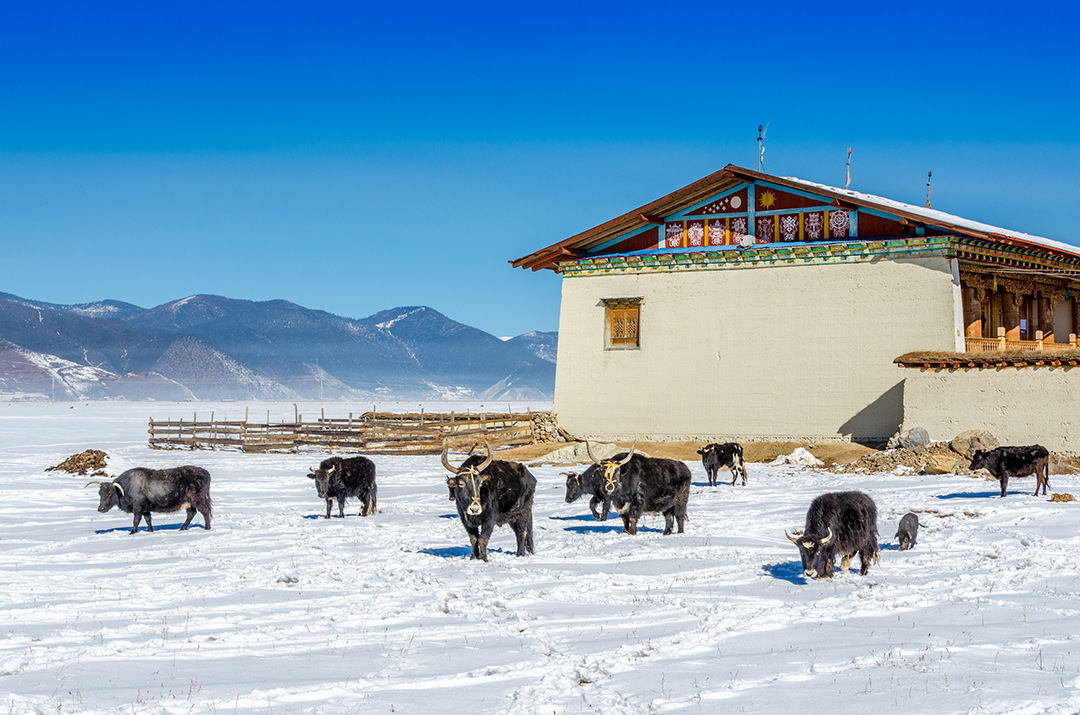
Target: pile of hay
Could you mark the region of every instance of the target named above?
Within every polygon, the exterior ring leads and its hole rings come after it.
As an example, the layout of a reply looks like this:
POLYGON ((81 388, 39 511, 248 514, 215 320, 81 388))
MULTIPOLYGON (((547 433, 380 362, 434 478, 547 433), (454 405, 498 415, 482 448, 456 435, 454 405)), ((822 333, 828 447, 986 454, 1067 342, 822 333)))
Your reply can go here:
POLYGON ((43 471, 64 471, 72 474, 85 475, 94 470, 91 476, 107 476, 104 470, 106 466, 106 453, 100 450, 88 449, 81 453, 73 455, 57 465, 48 468, 43 471))

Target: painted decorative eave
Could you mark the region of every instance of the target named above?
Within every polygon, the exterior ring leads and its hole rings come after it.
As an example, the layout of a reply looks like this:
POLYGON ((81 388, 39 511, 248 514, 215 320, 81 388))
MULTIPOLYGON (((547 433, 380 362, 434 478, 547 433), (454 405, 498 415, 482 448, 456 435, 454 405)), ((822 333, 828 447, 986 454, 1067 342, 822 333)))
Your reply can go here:
POLYGON ((607 255, 562 261, 557 264, 557 271, 567 277, 616 273, 633 273, 688 270, 710 270, 775 266, 866 262, 875 260, 931 256, 960 259, 965 265, 982 266, 990 270, 996 267, 1013 269, 1050 271, 1069 277, 1080 274, 1080 258, 1072 259, 1051 256, 1038 250, 1005 246, 996 242, 957 236, 930 236, 882 240, 847 240, 843 241, 760 245, 747 248, 732 247, 641 251, 622 255, 607 255))

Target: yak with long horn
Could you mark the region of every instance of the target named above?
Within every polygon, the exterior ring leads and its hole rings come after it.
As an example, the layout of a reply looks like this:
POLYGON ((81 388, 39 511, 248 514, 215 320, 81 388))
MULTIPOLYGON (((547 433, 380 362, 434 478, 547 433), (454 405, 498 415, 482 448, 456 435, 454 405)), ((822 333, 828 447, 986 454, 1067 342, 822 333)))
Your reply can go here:
POLYGON ((484 440, 485 456, 471 455, 459 466, 452 465, 448 458, 449 445, 444 440, 441 458, 443 466, 453 475, 446 479, 451 498, 455 502, 459 517, 470 539, 473 559, 489 560, 487 546, 495 526, 510 525, 517 539, 517 556, 523 556, 534 551, 532 508, 537 480, 522 464, 494 459, 490 444, 484 440))

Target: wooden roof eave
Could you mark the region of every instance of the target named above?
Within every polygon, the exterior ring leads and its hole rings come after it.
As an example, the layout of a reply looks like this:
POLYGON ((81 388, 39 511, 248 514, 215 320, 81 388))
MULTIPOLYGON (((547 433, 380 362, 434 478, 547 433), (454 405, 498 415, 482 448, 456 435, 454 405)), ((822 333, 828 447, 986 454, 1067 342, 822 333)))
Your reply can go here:
POLYGON ((534 266, 541 268, 553 268, 554 259, 548 257, 563 258, 555 252, 559 249, 573 247, 579 249, 575 257, 593 247, 647 224, 663 224, 663 218, 708 198, 719 191, 725 190, 725 183, 737 184, 738 180, 730 171, 730 165, 722 169, 656 200, 576 235, 510 262, 513 267, 530 268, 534 266))

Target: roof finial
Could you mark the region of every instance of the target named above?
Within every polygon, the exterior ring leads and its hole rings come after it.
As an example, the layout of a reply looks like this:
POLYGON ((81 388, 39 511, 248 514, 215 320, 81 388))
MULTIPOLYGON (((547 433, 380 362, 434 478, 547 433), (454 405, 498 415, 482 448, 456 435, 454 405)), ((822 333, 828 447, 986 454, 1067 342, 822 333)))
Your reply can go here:
POLYGON ((929 209, 931 208, 930 196, 932 191, 933 187, 931 183, 932 171, 928 171, 927 189, 925 206, 929 209))
POLYGON ((759 145, 758 156, 758 164, 757 169, 759 173, 762 170, 764 153, 764 140, 769 125, 768 123, 763 126, 759 124, 759 134, 757 141, 759 145))
POLYGON ((847 147, 847 172, 846 176, 845 191, 849 188, 851 179, 850 172, 852 149, 851 147, 847 147))

